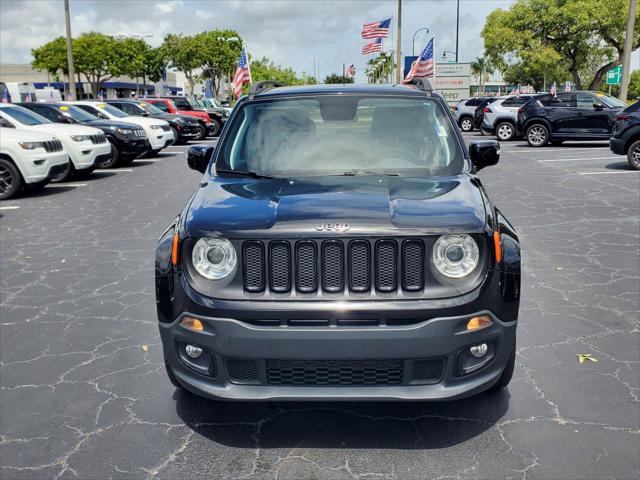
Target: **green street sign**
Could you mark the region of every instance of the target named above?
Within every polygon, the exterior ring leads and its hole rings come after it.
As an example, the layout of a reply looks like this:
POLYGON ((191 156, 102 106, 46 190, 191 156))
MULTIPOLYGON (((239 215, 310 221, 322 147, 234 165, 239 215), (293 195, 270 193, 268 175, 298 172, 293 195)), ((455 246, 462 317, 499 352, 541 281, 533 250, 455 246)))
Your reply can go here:
POLYGON ((612 69, 607 72, 606 83, 606 84, 611 85, 618 85, 621 83, 622 77, 622 65, 620 65, 612 69))

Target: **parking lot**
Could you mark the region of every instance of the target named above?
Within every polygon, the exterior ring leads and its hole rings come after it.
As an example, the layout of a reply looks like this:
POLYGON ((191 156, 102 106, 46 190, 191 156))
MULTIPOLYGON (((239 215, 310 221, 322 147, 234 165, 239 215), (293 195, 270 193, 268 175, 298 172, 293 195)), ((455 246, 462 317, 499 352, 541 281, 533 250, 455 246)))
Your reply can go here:
POLYGON ((185 146, 171 146, 154 159, 138 160, 126 168, 98 171, 87 179, 47 186, 41 193, 0 202, 0 359, 2 363, 2 407, 0 411, 0 459, 2 478, 217 478, 279 479, 570 478, 639 478, 640 462, 640 171, 630 171, 625 157, 612 155, 606 143, 567 143, 535 150, 522 142, 503 143, 500 165, 483 170, 480 176, 495 203, 518 229, 525 255, 516 372, 508 390, 454 402, 428 403, 228 403, 208 401, 174 389, 166 378, 156 320, 153 274, 155 240, 184 205, 200 176, 184 162, 185 146), (580 364, 578 355, 591 355, 580 364))

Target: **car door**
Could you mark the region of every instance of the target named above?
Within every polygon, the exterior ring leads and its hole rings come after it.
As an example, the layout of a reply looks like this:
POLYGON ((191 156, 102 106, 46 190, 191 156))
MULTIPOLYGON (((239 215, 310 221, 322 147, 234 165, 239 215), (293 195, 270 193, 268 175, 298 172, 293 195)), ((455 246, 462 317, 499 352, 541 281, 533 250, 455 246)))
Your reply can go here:
POLYGON ((577 93, 577 105, 578 119, 576 123, 577 132, 581 135, 592 136, 594 135, 607 137, 610 135, 612 127, 612 113, 609 107, 596 96, 589 93, 577 93))
POLYGON ((548 120, 551 124, 552 130, 552 135, 557 135, 564 136, 574 134, 576 128, 575 124, 577 117, 577 101, 576 94, 572 92, 563 92, 554 97, 550 98, 545 108, 548 120))

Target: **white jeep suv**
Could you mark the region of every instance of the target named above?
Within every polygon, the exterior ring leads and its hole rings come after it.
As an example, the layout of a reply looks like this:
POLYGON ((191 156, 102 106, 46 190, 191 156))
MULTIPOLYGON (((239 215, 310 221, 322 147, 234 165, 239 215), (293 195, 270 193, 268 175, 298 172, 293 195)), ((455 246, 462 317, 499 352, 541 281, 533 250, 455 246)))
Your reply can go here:
POLYGON ((12 128, 4 118, 0 118, 0 136, 0 199, 7 199, 19 192, 22 187, 33 189, 43 188, 55 175, 68 170, 69 157, 60 140, 48 134, 12 128))
POLYGON ((174 134, 168 122, 162 120, 138 116, 131 116, 123 111, 107 103, 92 101, 77 101, 73 102, 69 102, 86 111, 100 118, 117 121, 123 121, 141 126, 145 131, 148 137, 150 144, 150 148, 148 154, 154 155, 164 148, 173 144, 174 140, 174 134))
POLYGON ((95 169, 97 164, 111 158, 111 146, 103 132, 96 128, 85 126, 54 123, 39 115, 21 106, 10 104, 0 104, 0 115, 9 126, 21 130, 27 130, 52 135, 60 140, 70 159, 69 168, 64 172, 60 173, 53 178, 54 181, 61 181, 67 179, 75 172, 81 175, 88 175, 95 169))

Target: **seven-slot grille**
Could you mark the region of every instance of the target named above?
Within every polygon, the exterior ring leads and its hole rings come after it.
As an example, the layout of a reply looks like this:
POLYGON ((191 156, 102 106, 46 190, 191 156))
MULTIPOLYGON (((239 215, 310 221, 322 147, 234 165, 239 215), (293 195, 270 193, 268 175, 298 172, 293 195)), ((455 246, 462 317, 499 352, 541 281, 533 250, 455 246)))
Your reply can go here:
POLYGON ((132 130, 132 132, 133 135, 139 137, 145 137, 146 135, 144 129, 136 129, 132 130))
POLYGON ((63 151, 63 146, 61 142, 60 141, 56 139, 57 140, 52 140, 43 142, 44 149, 48 152, 52 153, 53 152, 63 151))
POLYGON ((107 141, 106 137, 103 133, 99 133, 99 134, 92 135, 91 134, 90 139, 93 144, 99 144, 106 143, 107 141))
POLYGON ((291 241, 285 240, 275 240, 268 242, 253 240, 245 241, 242 246, 242 260, 243 282, 245 290, 251 292, 262 292, 268 287, 274 293, 287 293, 293 290, 305 294, 315 293, 320 290, 326 293, 340 293, 346 290, 358 293, 365 293, 374 289, 379 292, 394 292, 401 288, 407 291, 418 291, 423 289, 425 284, 425 243, 420 239, 397 240, 393 239, 374 240, 362 239, 331 239, 322 241, 306 240, 291 241))

